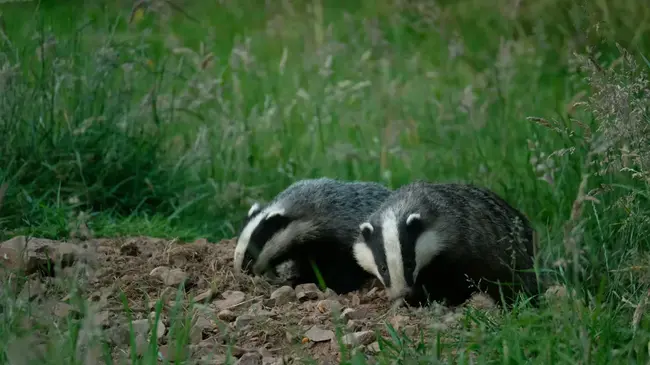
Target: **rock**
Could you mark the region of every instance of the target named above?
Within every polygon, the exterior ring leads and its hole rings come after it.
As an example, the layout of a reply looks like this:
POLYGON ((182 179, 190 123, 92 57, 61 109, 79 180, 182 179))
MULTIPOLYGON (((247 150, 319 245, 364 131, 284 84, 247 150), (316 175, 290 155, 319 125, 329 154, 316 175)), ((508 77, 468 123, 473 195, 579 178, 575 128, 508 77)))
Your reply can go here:
POLYGON ((321 297, 322 293, 315 284, 311 283, 301 284, 297 285, 295 291, 297 299, 302 302, 309 300, 316 300, 321 297))
POLYGON ((134 335, 138 335, 142 334, 146 337, 150 329, 150 326, 149 319, 139 319, 141 320, 136 320, 132 321, 132 326, 134 335))
MULTIPOLYGON (((156 337, 157 339, 161 339, 164 335, 166 330, 166 327, 162 319, 163 318, 159 318, 157 322, 156 329, 156 337)), ((155 314, 156 313, 152 313, 154 316, 150 316, 151 322, 155 321, 155 314)))
POLYGON ((248 312, 248 313, 253 315, 256 317, 273 317, 276 315, 273 312, 265 309, 264 308, 262 303, 255 303, 249 307, 248 312))
POLYGON ((30 275, 39 272, 45 276, 54 276, 54 268, 59 267, 63 268, 73 265, 77 260, 82 252, 82 250, 79 246, 65 242, 59 242, 47 239, 37 238, 32 238, 28 239, 24 236, 18 236, 0 244, 0 250, 5 265, 10 268, 17 269, 23 269, 26 275, 30 275))
POLYGON ((223 309, 225 310, 221 310, 217 315, 217 318, 221 320, 226 322, 230 322, 234 321, 237 317, 233 312, 227 309, 223 309))
POLYGON ((296 297, 294 289, 290 286, 283 286, 273 291, 270 298, 275 306, 280 306, 293 301, 296 297))
POLYGON ((153 277, 157 277, 162 280, 165 285, 171 287, 177 287, 186 280, 187 280, 188 276, 183 270, 176 268, 171 269, 171 268, 164 266, 160 266, 155 268, 151 271, 149 275, 153 277))
POLYGON ((263 365, 262 356, 260 353, 256 352, 247 352, 240 357, 235 364, 238 365, 263 365))
POLYGON ((238 316, 235 320, 234 324, 236 329, 241 329, 245 327, 251 323, 254 319, 255 318, 251 315, 247 314, 243 314, 243 315, 238 316))
POLYGON ((346 328, 351 331, 356 331, 361 329, 362 327, 362 325, 360 321, 350 319, 346 324, 346 328))
POLYGON ((197 313, 194 321, 190 330, 190 341, 192 344, 196 344, 203 340, 203 332, 210 332, 214 327, 213 322, 202 313, 197 313))
POLYGON ((211 289, 208 290, 203 292, 194 297, 194 301, 198 303, 205 302, 212 300, 215 294, 211 289))
POLYGON ((367 308, 345 308, 341 314, 341 318, 345 320, 351 320, 349 319, 357 320, 366 318, 367 314, 367 308))
POLYGON ((410 318, 406 316, 400 315, 394 315, 389 321, 390 325, 397 331, 398 331, 405 326, 408 322, 410 318))
POLYGON ((338 313, 340 312, 342 307, 340 303, 338 301, 331 299, 325 299, 320 301, 319 301, 316 306, 317 310, 321 313, 327 313, 331 312, 338 313))
POLYGON ((141 253, 137 245, 137 241, 135 240, 130 240, 121 245, 120 249, 120 253, 123 255, 128 256, 137 256, 141 253))
POLYGON ((317 326, 313 326, 305 333, 305 337, 314 342, 321 342, 328 341, 332 340, 335 336, 334 332, 330 330, 325 330, 317 326))
MULTIPOLYGON (((149 346, 149 342, 146 335, 139 334, 135 336, 135 352, 138 357, 140 357, 144 355, 147 351, 149 346)), ((130 348, 130 351, 133 351, 133 348, 130 348)))
POLYGON ((223 292, 221 296, 225 299, 214 301, 211 305, 215 307, 217 310, 221 310, 228 309, 244 302, 246 296, 244 292, 238 291, 232 291, 228 290, 223 292))
POLYGON ((375 341, 375 336, 373 331, 361 331, 353 333, 344 335, 341 339, 342 343, 347 346, 352 346, 367 345, 375 341))
POLYGON ((366 350, 371 353, 378 353, 381 351, 379 345, 380 344, 376 341, 366 346, 366 350))

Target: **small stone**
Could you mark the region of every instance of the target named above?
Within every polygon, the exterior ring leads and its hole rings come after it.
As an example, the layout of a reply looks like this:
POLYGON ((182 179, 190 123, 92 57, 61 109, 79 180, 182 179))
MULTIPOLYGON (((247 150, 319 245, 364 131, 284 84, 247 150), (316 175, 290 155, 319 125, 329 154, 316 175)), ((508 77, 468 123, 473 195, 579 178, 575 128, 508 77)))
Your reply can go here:
POLYGON ((316 306, 317 310, 321 313, 325 313, 332 312, 337 313, 341 311, 341 305, 338 301, 330 299, 326 299, 319 301, 316 306))
POLYGON ((263 307, 263 304, 258 302, 251 305, 248 310, 248 313, 253 315, 256 317, 274 317, 275 315, 276 314, 271 311, 267 310, 263 307))
POLYGON ((200 313, 196 315, 196 318, 191 328, 190 333, 190 341, 192 344, 196 344, 203 340, 203 335, 204 331, 208 331, 212 330, 214 326, 211 320, 204 315, 200 313))
POLYGON ((262 356, 260 353, 256 352, 247 352, 240 357, 235 364, 238 365, 263 365, 262 356))
POLYGON ((157 277, 163 281, 166 286, 174 287, 178 286, 186 280, 187 280, 188 276, 183 270, 176 268, 172 269, 168 267, 164 266, 160 266, 155 268, 151 271, 149 275, 153 277, 157 277))
POLYGON ((306 283, 308 284, 303 284, 297 285, 295 291, 297 299, 302 302, 309 300, 318 300, 322 293, 315 284, 311 283, 306 283))
POLYGON ((220 310, 228 309, 244 302, 246 296, 244 292, 238 291, 226 291, 221 294, 224 299, 214 301, 211 305, 220 310))
POLYGON ((362 327, 362 325, 360 321, 350 319, 346 324, 346 328, 351 331, 357 331, 361 329, 362 327))
POLYGON ((344 345, 351 346, 367 345, 371 343, 375 340, 375 336, 373 331, 361 331, 353 333, 344 335, 341 339, 341 341, 344 345))
POLYGON ((141 334, 145 336, 147 335, 150 329, 150 324, 148 319, 139 319, 141 320, 136 320, 132 321, 132 325, 133 331, 135 335, 141 334))
POLYGON ((235 328, 237 329, 241 329, 250 324, 254 319, 254 317, 248 314, 244 314, 239 316, 235 319, 235 328))
POLYGON ((166 330, 166 327, 163 322, 162 319, 159 319, 157 323, 156 330, 156 337, 157 339, 161 339, 164 335, 166 330))
POLYGON ((393 328, 397 331, 398 331, 405 326, 408 322, 410 318, 406 316, 400 315, 394 315, 389 321, 389 322, 393 328))
POLYGON ((366 350, 371 353, 379 353, 380 351, 379 343, 376 341, 366 346, 366 350))
POLYGON ((352 319, 357 320, 366 318, 367 314, 367 309, 365 308, 356 308, 358 309, 351 308, 348 308, 344 309, 341 315, 341 319, 347 320, 352 319))
POLYGON ((213 298, 215 293, 211 290, 210 289, 208 290, 203 292, 197 295, 194 299, 195 302, 200 303, 204 302, 209 301, 213 298))
POLYGON ((230 322, 234 321, 237 317, 234 312, 231 311, 227 309, 223 309, 225 310, 221 310, 217 315, 217 318, 221 320, 226 322, 230 322))
POLYGON ((292 302, 296 297, 294 289, 290 286, 283 286, 273 291, 270 297, 273 301, 274 305, 279 306, 292 302))
MULTIPOLYGON (((149 345, 149 343, 147 339, 147 336, 142 334, 137 334, 135 337, 135 352, 138 357, 140 357, 144 355, 148 349, 149 345)), ((134 350, 131 346, 130 351, 134 350)))
POLYGON ((325 330, 317 326, 313 326, 305 333, 305 337, 314 342, 320 342, 329 341, 333 339, 335 335, 333 331, 329 330, 325 330))

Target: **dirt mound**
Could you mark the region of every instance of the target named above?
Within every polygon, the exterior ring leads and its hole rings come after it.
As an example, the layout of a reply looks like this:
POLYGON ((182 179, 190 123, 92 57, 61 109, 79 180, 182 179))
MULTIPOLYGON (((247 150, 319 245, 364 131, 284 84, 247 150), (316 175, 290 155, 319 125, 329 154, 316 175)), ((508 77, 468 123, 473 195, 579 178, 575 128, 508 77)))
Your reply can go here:
POLYGON ((155 355, 160 359, 210 364, 226 363, 228 357, 235 357, 238 364, 270 364, 293 363, 301 359, 314 358, 320 363, 338 363, 342 357, 356 351, 371 360, 380 347, 377 339, 390 336, 389 327, 410 336, 416 336, 422 331, 454 325, 461 313, 441 307, 391 310, 382 290, 375 285, 347 295, 338 295, 329 289, 323 292, 312 284, 289 287, 274 287, 260 279, 244 275, 235 275, 231 270, 235 240, 225 240, 216 244, 202 240, 186 243, 146 237, 96 239, 73 243, 33 238, 17 237, 0 245, 0 274, 16 278, 17 269, 27 281, 12 280, 17 297, 38 307, 44 315, 34 321, 92 318, 87 322, 103 329, 101 338, 108 344, 113 358, 118 361, 130 359, 133 350, 139 356, 155 355), (75 298, 81 298, 89 306, 80 306, 75 298))

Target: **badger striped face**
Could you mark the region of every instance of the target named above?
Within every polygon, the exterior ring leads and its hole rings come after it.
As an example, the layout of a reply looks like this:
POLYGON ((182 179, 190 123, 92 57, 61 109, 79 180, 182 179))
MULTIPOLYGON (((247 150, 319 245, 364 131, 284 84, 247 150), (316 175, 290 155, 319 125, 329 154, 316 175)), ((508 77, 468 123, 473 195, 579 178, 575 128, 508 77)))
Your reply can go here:
POLYGON ((358 264, 368 272, 376 276, 385 287, 390 300, 398 300, 411 294, 415 280, 419 272, 435 255, 439 250, 434 247, 441 247, 434 232, 426 230, 421 217, 418 213, 407 214, 399 220, 394 210, 389 209, 384 212, 376 224, 368 222, 364 223, 360 226, 361 234, 360 240, 354 245, 354 254, 358 264))
POLYGON ((249 268, 256 259, 268 241, 281 232, 291 223, 291 219, 285 215, 284 209, 276 205, 274 205, 263 208, 257 203, 250 208, 243 228, 238 238, 234 254, 234 272, 247 272, 249 268))

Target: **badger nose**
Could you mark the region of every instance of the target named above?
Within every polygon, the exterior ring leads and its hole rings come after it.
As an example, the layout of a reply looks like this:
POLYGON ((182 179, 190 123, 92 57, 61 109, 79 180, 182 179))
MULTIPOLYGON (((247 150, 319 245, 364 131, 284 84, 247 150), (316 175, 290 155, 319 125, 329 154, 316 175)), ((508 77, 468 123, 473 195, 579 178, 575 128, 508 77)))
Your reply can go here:
POLYGON ((412 295, 412 290, 410 287, 406 287, 398 290, 392 290, 388 292, 389 296, 389 299, 394 300, 395 300, 408 297, 412 295))

